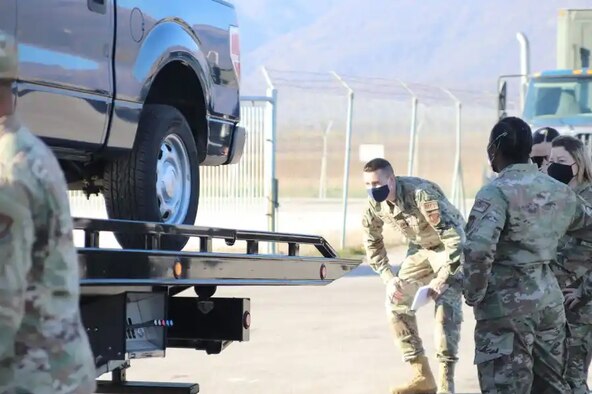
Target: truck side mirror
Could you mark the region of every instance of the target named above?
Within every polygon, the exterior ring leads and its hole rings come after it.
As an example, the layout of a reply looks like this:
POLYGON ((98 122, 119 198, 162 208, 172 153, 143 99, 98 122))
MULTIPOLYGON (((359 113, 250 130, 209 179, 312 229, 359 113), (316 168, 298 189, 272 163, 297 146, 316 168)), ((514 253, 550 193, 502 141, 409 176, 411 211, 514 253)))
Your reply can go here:
POLYGON ((499 85, 498 92, 498 119, 502 119, 507 116, 506 115, 506 107, 507 87, 507 83, 508 82, 504 81, 499 85))
POLYGON ((591 51, 589 49, 582 47, 581 46, 580 51, 581 66, 582 68, 586 68, 590 67, 590 53, 591 51))

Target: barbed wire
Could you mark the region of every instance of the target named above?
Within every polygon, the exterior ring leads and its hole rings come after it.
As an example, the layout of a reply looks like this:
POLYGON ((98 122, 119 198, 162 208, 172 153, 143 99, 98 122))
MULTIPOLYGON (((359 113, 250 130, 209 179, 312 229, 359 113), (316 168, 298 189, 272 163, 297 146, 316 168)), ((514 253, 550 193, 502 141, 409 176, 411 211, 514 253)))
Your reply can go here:
MULTIPOLYGON (((496 92, 447 87, 416 82, 412 82, 391 78, 345 74, 339 74, 339 76, 355 94, 360 94, 368 98, 385 99, 400 101, 409 100, 414 97, 424 105, 444 104, 453 105, 457 100, 464 104, 488 107, 496 105, 497 96, 496 92)), ((291 70, 272 69, 267 70, 275 87, 280 87, 305 91, 319 91, 325 94, 342 95, 347 91, 331 72, 322 72, 291 70)), ((515 105, 517 98, 509 97, 507 103, 509 107, 515 105)))

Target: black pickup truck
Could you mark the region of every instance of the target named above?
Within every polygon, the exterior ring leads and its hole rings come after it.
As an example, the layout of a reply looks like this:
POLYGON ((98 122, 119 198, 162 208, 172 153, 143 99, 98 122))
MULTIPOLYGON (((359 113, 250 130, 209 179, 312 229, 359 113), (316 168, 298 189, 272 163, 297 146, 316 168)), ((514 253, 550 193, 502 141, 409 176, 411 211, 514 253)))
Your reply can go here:
MULTIPOLYGON (((194 224, 198 207, 200 184, 199 167, 232 164, 241 158, 246 133, 239 126, 239 110, 240 51, 237 18, 233 4, 223 0, 188 1, 184 0, 155 1, 133 0, 2 0, 0 7, 0 29, 16 36, 19 52, 18 107, 23 123, 53 148, 61 163, 71 190, 83 190, 86 194, 103 193, 109 218, 160 222, 171 224, 194 224)), ((117 233, 118 242, 128 248, 143 247, 143 238, 136 235, 117 233)), ((167 237, 162 244, 162 249, 181 250, 187 241, 187 237, 167 237)))

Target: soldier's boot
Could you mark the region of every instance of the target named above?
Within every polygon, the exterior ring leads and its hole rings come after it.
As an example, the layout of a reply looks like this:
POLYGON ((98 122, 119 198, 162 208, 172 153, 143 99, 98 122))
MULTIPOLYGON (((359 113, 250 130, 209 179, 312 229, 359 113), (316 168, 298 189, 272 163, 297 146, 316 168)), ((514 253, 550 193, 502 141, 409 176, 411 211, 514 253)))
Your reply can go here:
POLYGON ((454 374, 455 362, 441 362, 439 367, 438 388, 437 394, 454 394, 455 390, 454 385, 454 374))
POLYGON ((412 377, 408 383, 402 386, 396 387, 391 390, 391 394, 435 394, 437 389, 436 383, 433 375, 431 371, 427 357, 423 356, 418 356, 418 357, 410 361, 411 366, 413 370, 413 374, 412 377))

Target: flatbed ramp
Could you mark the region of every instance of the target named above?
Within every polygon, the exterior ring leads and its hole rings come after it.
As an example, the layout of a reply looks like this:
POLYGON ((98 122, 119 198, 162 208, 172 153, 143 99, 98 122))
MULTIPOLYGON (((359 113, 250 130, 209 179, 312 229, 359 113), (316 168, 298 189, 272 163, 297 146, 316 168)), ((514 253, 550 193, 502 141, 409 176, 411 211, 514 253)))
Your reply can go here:
POLYGON ((111 371, 112 380, 98 380, 98 393, 198 393, 198 384, 187 384, 148 382, 127 382, 125 373, 133 359, 151 357, 165 357, 167 348, 191 348, 213 354, 219 353, 233 342, 248 341, 251 322, 249 298, 213 298, 218 286, 325 286, 342 277, 360 265, 361 261, 341 258, 324 238, 318 236, 226 229, 133 221, 74 218, 74 230, 84 231, 84 247, 79 248, 82 317, 93 349, 98 376, 111 371), (142 234, 145 240, 144 249, 120 249, 100 247, 101 232, 142 234), (186 237, 199 239, 199 251, 170 251, 161 249, 161 240, 165 237, 186 237), (244 244, 244 253, 214 252, 212 242, 217 239, 224 240, 227 245, 244 244), (286 245, 287 254, 261 254, 258 247, 263 241, 286 245), (300 256, 301 245, 313 245, 320 256, 300 256), (197 297, 178 297, 179 293, 192 287, 197 297))

